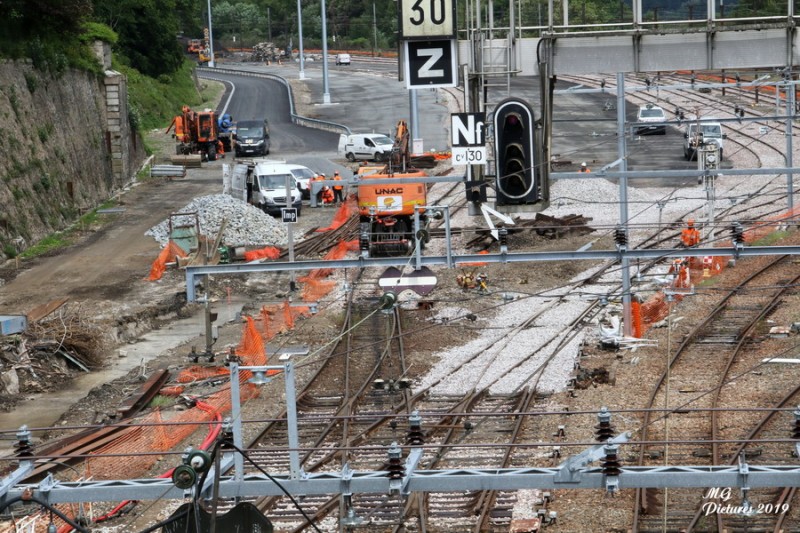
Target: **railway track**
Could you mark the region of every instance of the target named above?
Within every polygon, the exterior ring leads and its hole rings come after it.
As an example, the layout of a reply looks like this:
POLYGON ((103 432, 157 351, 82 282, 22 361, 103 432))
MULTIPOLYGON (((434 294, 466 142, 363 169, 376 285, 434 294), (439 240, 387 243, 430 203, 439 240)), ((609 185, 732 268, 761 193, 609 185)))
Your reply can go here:
MULTIPOLYGON (((552 360, 580 340, 579 331, 598 311, 598 302, 587 302, 564 329, 541 342, 550 354, 530 365, 536 351, 543 347, 533 347, 497 378, 476 380, 471 393, 450 396, 438 388, 447 377, 408 390, 402 381, 408 373, 402 341, 404 337, 402 310, 380 311, 374 295, 375 280, 363 277, 370 273, 363 272, 349 282, 353 287, 336 344, 316 359, 318 367, 298 396, 302 468, 307 472, 353 470, 386 470, 390 459, 386 452, 397 442, 403 456, 409 446, 424 444, 423 468, 499 468, 536 464, 544 461, 540 450, 518 445, 541 437, 533 419, 526 414, 539 408, 538 382, 552 360), (525 375, 525 385, 497 393, 501 381, 509 381, 516 375, 525 375), (422 421, 420 429, 409 428, 410 420, 416 424, 418 414, 422 421)), ((257 503, 281 531, 305 531, 314 523, 359 525, 365 531, 435 531, 445 524, 461 531, 508 531, 516 498, 516 492, 477 491, 469 493, 450 493, 415 495, 405 500, 393 495, 303 498, 302 505, 310 521, 285 498, 261 499, 257 503)), ((267 471, 289 471, 285 414, 281 414, 247 447, 250 457, 267 471)), ((555 296, 547 306, 534 306, 536 310, 521 318, 492 349, 468 354, 462 363, 480 378, 481 369, 502 364, 503 349, 546 314, 556 312, 567 296, 555 296)), ((319 256, 341 240, 350 240, 355 233, 356 217, 338 229, 303 240, 296 249, 298 256, 319 256)), ((641 247, 656 247, 679 236, 672 222, 642 238, 641 247)), ((561 287, 565 295, 585 285, 597 284, 615 263, 607 263, 588 279, 561 287)), ((733 216, 774 202, 754 203, 748 206, 735 206, 724 211, 733 216)), ((458 183, 450 187, 436 203, 461 195, 458 183)), ((467 205, 461 199, 452 205, 467 205)))
MULTIPOLYGON (((644 446, 640 448, 639 464, 696 464, 704 459, 714 465, 722 464, 723 451, 720 443, 723 411, 717 411, 730 406, 742 407, 741 396, 748 385, 745 379, 733 380, 731 371, 735 364, 741 368, 749 342, 758 324, 772 312, 787 289, 799 281, 795 265, 784 256, 767 263, 731 289, 702 322, 695 327, 680 343, 674 353, 669 352, 669 363, 655 384, 645 409, 640 438, 644 441, 654 440, 668 443, 663 446, 644 446), (651 421, 651 410, 660 408, 668 410, 664 416, 651 421), (772 286, 767 290, 747 290, 748 286, 760 284, 772 286), (670 441, 690 443, 670 445, 670 441)), ((702 517, 694 513, 699 501, 697 490, 672 489, 659 491, 647 489, 637 491, 634 513, 633 532, 684 530, 690 520, 690 531, 702 517), (661 513, 653 512, 655 500, 660 500, 661 513)), ((735 518, 716 513, 716 531, 739 529, 725 529, 725 521, 734 522, 735 518)), ((766 525, 751 517, 751 525, 761 531, 766 525)), ((774 516, 761 516, 760 520, 774 520, 774 516)), ((738 418, 736 426, 741 426, 742 421, 738 418)), ((731 419, 724 427, 735 423, 731 419)), ((750 357, 748 363, 757 365, 750 357)))

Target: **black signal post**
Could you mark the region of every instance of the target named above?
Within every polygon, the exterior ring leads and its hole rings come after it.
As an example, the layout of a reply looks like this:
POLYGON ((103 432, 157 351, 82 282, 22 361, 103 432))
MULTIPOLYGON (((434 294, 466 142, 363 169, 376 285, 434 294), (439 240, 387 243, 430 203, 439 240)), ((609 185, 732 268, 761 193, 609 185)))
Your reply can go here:
POLYGON ((532 110, 526 101, 513 98, 502 101, 495 109, 494 118, 497 201, 497 205, 533 204, 541 200, 538 183, 535 156, 535 118, 532 110))

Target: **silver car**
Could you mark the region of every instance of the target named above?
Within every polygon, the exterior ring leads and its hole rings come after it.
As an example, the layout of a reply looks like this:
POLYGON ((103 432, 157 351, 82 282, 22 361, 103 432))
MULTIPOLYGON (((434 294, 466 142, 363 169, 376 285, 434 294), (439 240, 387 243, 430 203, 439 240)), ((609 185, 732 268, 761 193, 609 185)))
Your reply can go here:
POLYGON ((637 119, 638 124, 635 128, 635 135, 659 134, 664 135, 666 132, 666 124, 667 118, 663 109, 652 104, 648 104, 639 108, 637 119))

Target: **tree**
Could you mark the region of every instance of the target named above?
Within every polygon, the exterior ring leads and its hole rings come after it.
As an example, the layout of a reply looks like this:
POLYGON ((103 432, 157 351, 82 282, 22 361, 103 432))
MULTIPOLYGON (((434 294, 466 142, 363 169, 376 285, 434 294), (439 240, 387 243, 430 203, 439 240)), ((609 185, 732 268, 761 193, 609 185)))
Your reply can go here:
POLYGON ((130 66, 151 77, 175 73, 183 61, 182 50, 176 38, 178 33, 179 23, 176 11, 176 0, 95 0, 95 19, 108 25, 120 36, 115 49, 128 60, 130 66))
POLYGON ((91 0, 64 0, 56 3, 50 0, 3 0, 0 4, 0 33, 7 37, 15 36, 21 38, 27 38, 50 33, 71 36, 76 36, 80 33, 82 24, 92 14, 92 5, 91 0))

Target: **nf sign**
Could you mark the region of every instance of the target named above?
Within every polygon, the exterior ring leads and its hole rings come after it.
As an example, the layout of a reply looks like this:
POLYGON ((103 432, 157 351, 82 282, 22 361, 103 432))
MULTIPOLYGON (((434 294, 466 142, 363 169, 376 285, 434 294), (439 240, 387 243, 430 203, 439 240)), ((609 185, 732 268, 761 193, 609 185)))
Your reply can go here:
POLYGON ((452 161, 457 164, 468 165, 485 165, 487 161, 487 153, 485 145, 486 133, 485 113, 457 113, 451 115, 451 137, 452 161))
POLYGON ((431 41, 405 41, 405 77, 408 89, 439 87, 456 87, 457 75, 455 40, 450 39, 431 41))

